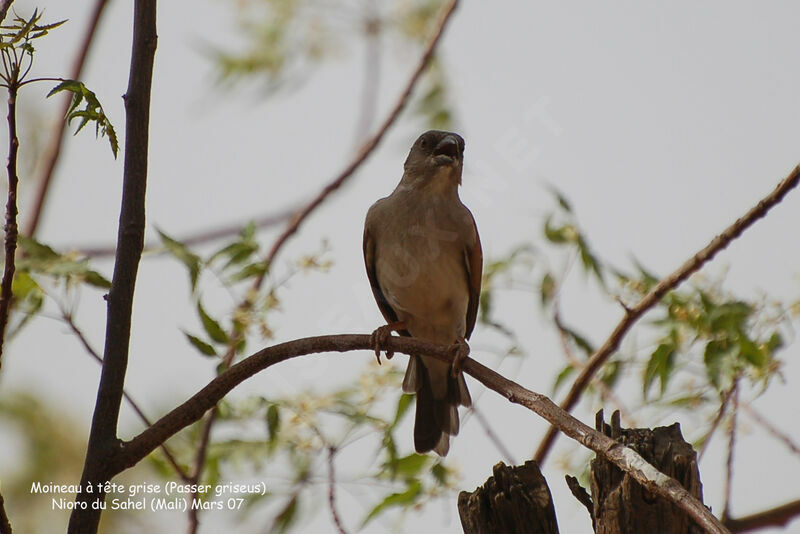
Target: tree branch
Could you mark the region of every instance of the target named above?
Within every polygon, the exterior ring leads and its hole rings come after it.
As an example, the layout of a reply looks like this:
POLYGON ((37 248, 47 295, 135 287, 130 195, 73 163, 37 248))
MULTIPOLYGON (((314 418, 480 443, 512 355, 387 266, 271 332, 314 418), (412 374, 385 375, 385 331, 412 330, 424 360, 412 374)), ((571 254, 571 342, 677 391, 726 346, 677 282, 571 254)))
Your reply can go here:
POLYGON ((334 457, 337 451, 335 447, 329 445, 328 450, 328 502, 333 521, 339 534, 348 534, 344 527, 336 507, 335 496, 335 480, 334 457))
POLYGON ((7 15, 7 13, 14 1, 15 0, 0 0, 0 24, 4 21, 7 15))
POLYGON ((724 525, 729 528, 732 533, 748 532, 773 526, 783 526, 785 525, 800 515, 800 499, 792 502, 757 513, 739 518, 728 518, 724 520, 724 525))
MULTIPOLYGON (((145 224, 145 199, 148 159, 150 97, 156 41, 156 0, 135 0, 133 38, 129 84, 125 95, 126 125, 123 189, 116 257, 111 289, 108 294, 106 335, 102 370, 81 482, 82 487, 105 482, 111 478, 110 462, 118 453, 117 427, 128 357, 132 309, 136 277, 143 247, 145 224)), ((91 502, 105 499, 105 492, 99 491, 93 494, 78 493, 76 500, 78 504, 71 514, 68 532, 72 534, 92 534, 96 532, 101 511, 92 507, 91 502)))
MULTIPOLYGON (((708 262, 719 252, 724 249, 754 223, 766 215, 771 208, 780 203, 786 194, 800 182, 800 164, 776 186, 772 192, 762 199, 743 216, 738 219, 701 250, 670 275, 663 279, 644 296, 640 302, 627 310, 623 318, 603 345, 592 356, 573 384, 568 394, 561 404, 562 410, 571 411, 575 406, 593 377, 607 360, 617 349, 622 339, 628 331, 644 313, 657 304, 666 293, 673 289, 708 262)), ((541 466, 557 437, 558 430, 551 426, 540 444, 534 458, 541 466)))
MULTIPOLYGON (((543 417, 568 436, 604 457, 637 480, 646 490, 664 497, 686 512, 707 532, 720 534, 728 532, 703 504, 690 495, 677 481, 659 472, 634 451, 620 444, 579 421, 560 408, 545 396, 531 391, 505 378, 474 360, 466 359, 462 369, 487 387, 501 394, 510 401, 525 407, 543 417)), ((152 426, 129 441, 121 443, 121 449, 109 465, 111 472, 116 474, 136 464, 172 435, 200 419, 205 412, 213 407, 234 387, 263 369, 294 357, 321 352, 343 352, 372 349, 370 335, 345 335, 312 337, 295 340, 266 348, 237 363, 221 374, 188 400, 164 416, 152 426)), ((382 349, 409 354, 425 354, 447 362, 452 361, 452 353, 447 346, 434 344, 412 338, 391 337, 382 349)))
MULTIPOLYGON (((15 255, 17 246, 18 232, 17 217, 18 213, 17 200, 17 192, 19 179, 17 173, 17 160, 19 144, 16 121, 16 102, 19 79, 18 80, 19 71, 7 80, 8 100, 7 106, 8 112, 7 116, 9 139, 8 160, 7 164, 8 186, 5 226, 5 255, 4 268, 0 290, 0 369, 2 365, 2 358, 3 348, 13 295, 12 290, 12 284, 15 271, 15 255)), ((19 69, 18 65, 12 65, 11 69, 19 69)))
MULTIPOLYGON (((38 186, 30 218, 26 224, 25 235, 34 236, 38 227, 54 172, 59 158, 65 130, 68 122, 62 118, 66 116, 71 99, 62 97, 62 104, 59 116, 52 129, 47 147, 41 157, 41 172, 35 181, 38 186)), ((97 0, 93 9, 89 24, 84 35, 82 43, 70 74, 71 79, 76 80, 80 78, 104 8, 108 0, 97 0)))

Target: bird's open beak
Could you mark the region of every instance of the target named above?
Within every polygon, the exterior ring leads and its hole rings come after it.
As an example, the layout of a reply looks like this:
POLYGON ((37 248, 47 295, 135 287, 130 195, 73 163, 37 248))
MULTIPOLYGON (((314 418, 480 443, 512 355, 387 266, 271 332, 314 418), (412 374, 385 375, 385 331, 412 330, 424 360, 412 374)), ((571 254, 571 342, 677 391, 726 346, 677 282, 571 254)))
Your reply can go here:
POLYGON ((459 144, 455 137, 448 135, 441 140, 435 148, 433 154, 437 163, 442 164, 451 164, 459 160, 460 155, 459 144))

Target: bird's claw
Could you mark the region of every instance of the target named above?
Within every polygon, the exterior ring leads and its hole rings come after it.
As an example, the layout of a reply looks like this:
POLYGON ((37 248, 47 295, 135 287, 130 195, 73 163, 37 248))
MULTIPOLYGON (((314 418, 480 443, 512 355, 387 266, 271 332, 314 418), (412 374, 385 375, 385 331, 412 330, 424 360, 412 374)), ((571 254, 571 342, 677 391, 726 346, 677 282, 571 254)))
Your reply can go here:
MULTIPOLYGON (((393 329, 392 325, 385 325, 378 328, 371 334, 370 343, 374 350, 377 361, 380 366, 381 363, 380 354, 382 349, 386 344, 391 336, 393 329)), ((391 350, 386 348, 385 352, 387 360, 391 359, 395 353, 391 350)))
POLYGON ((459 337, 453 345, 451 345, 450 350, 453 355, 453 359, 451 367, 451 373, 453 377, 457 377, 461 371, 462 366, 464 361, 470 353, 470 348, 466 341, 463 337, 459 337))

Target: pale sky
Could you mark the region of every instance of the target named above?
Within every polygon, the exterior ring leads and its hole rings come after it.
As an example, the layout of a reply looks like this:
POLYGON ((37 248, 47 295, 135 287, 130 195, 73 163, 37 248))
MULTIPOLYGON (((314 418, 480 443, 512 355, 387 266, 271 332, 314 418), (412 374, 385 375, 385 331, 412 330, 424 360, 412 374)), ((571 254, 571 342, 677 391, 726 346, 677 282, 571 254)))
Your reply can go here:
MULTIPOLYGON (((658 275, 667 275, 770 191, 800 160, 800 50, 795 39, 800 8, 794 2, 650 2, 469 2, 460 5, 440 47, 459 133, 467 140, 462 198, 476 216, 486 260, 501 257, 523 242, 545 248, 541 226, 555 204, 547 189, 552 184, 568 197, 595 250, 611 264, 630 269, 633 256, 658 275)), ((264 99, 257 91, 219 90, 203 43, 233 43, 233 1, 161 1, 152 106, 147 239, 155 239, 154 226, 176 236, 273 212, 315 195, 352 157, 362 78, 364 44, 354 37, 295 90, 264 99)), ((406 152, 423 127, 419 119, 406 112, 364 167, 311 218, 278 257, 278 273, 327 242, 334 265, 328 273, 298 276, 282 291, 283 310, 272 319, 278 341, 319 334, 370 332, 382 322, 366 281, 361 254, 362 220, 371 202, 391 192, 400 177, 406 152)), ((182 266, 163 258, 144 259, 138 280, 127 387, 150 416, 157 416, 189 397, 213 376, 213 364, 197 356, 179 330, 198 330, 182 266)), ((114 161, 106 143, 87 132, 68 139, 38 238, 54 247, 112 242, 116 235, 123 158, 114 161)), ((9 344, 3 359, 0 392, 27 390, 69 410, 76 422, 88 429, 100 369, 60 323, 42 317, 9 344)), ((796 191, 702 272, 714 277, 728 272, 724 289, 751 300, 765 294, 788 302, 799 298, 797 233, 800 192, 796 191)), ((517 332, 526 356, 497 363, 502 338, 479 326, 471 340, 474 357, 527 387, 548 394, 563 361, 560 346, 531 293, 499 293, 495 313, 517 332)), ((799 460, 755 426, 745 424, 737 450, 732 510, 737 517, 798 498, 799 460)), ((129 2, 110 2, 83 81, 97 93, 122 137, 131 27, 129 2)), ((375 357, 366 353, 300 359, 272 368, 242 385, 235 394, 287 395, 310 388, 325 389, 350 383, 375 357)), ((16 1, 20 14, 39 5, 48 21, 71 19, 37 46, 36 76, 65 76, 92 3, 87 0, 16 1)), ((509 403, 468 378, 473 398, 520 463, 532 454, 547 426, 537 416, 509 403)), ((567 321, 599 346, 622 315, 618 305, 600 296, 575 266, 564 291, 562 307, 567 321)), ((500 456, 476 421, 470 419, 453 443, 449 458, 461 468, 463 489, 471 490, 485 481, 500 456)), ((785 384, 777 382, 753 405, 799 442, 794 385, 800 378, 796 343, 783 350, 785 384)), ((562 532, 591 532, 588 516, 567 490, 559 460, 586 455, 563 437, 545 468, 562 532)), ((393 104, 420 55, 418 49, 402 49, 396 40, 383 42, 378 124, 393 104)), ((401 531, 460 533, 455 500, 435 503, 407 516, 401 531)), ((721 510, 725 447, 718 438, 700 465, 706 503, 721 510)), ((105 307, 99 292, 83 291, 77 319, 97 347, 102 347, 105 307)), ((354 487, 338 491, 340 513, 352 533, 375 500, 370 488, 354 487)), ((37 114, 39 128, 53 120, 57 102, 41 100, 50 86, 46 84, 21 95, 23 112, 37 114)), ((221 315, 234 303, 210 278, 203 280, 203 301, 221 315)), ((333 532, 321 486, 316 516, 307 527, 315 532, 333 532)), ((370 524, 363 533, 396 532, 396 517, 389 515, 370 524)), ((126 437, 140 431, 141 425, 124 406, 121 430, 126 437)), ((673 418, 645 424, 668 424, 678 418, 688 436, 697 422, 677 412, 673 418)), ((584 403, 575 415, 591 424, 595 407, 584 403)), ((411 450, 411 423, 397 437, 411 450)), ((208 524, 229 525, 230 516, 207 516, 208 524)), ((340 472, 357 463, 358 457, 342 456, 340 472)), ((21 191, 23 211, 33 190, 26 182, 21 191)), ((624 391, 634 405, 641 399, 638 391, 624 391)), ((96 264, 110 279, 111 261, 96 264)), ((652 343, 643 333, 625 342, 652 343)), ((275 232, 259 234, 268 247, 275 232)), ((402 369, 407 359, 399 355, 392 363, 402 369)), ((13 462, 2 462, 1 477, 13 462)), ((185 525, 179 513, 172 524, 185 525)))

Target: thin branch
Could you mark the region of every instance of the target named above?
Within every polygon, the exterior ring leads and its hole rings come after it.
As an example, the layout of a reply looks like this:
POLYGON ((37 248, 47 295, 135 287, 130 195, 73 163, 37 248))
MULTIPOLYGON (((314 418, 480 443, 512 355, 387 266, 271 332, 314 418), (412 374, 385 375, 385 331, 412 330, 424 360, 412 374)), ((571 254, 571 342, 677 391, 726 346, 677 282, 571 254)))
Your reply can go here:
MULTIPOLYGON (((27 222, 24 234, 30 236, 34 236, 38 227, 52 179, 60 154, 67 122, 63 118, 66 114, 71 99, 63 98, 59 118, 54 125, 50 135, 48 144, 41 158, 41 172, 35 181, 38 186, 30 218, 27 222)), ((70 79, 76 80, 80 78, 90 49, 95 36, 101 15, 108 0, 97 0, 93 8, 89 24, 84 34, 82 42, 70 73, 70 79)))
MULTIPOLYGON (((689 514, 696 523, 710 533, 719 534, 728 532, 701 502, 695 498, 675 480, 658 471, 635 452, 581 422, 560 408, 545 396, 531 391, 505 378, 474 360, 467 358, 464 363, 463 370, 489 388, 501 394, 511 402, 525 407, 544 418, 569 437, 609 460, 640 483, 647 491, 664 497, 689 514)), ((230 367, 188 400, 164 416, 151 427, 129 441, 121 443, 121 448, 109 464, 110 471, 115 474, 135 465, 161 443, 185 427, 197 421, 237 385, 265 368, 295 357, 315 353, 369 350, 373 348, 370 336, 353 334, 304 338, 265 348, 230 367)), ((408 354, 425 354, 449 363, 454 356, 447 346, 434 344, 416 339, 392 336, 381 349, 408 354)))
MULTIPOLYGON (((237 235, 239 234, 249 221, 242 221, 221 226, 216 224, 213 228, 201 229, 184 237, 177 237, 179 241, 188 246, 195 246, 237 235)), ((112 256, 116 253, 116 245, 69 245, 61 248, 69 250, 75 250, 83 256, 94 258, 100 258, 112 256)), ((289 209, 273 213, 262 215, 252 220, 255 227, 261 229, 270 227, 284 222, 291 217, 296 209, 289 209)), ((146 244, 143 252, 153 252, 166 253, 162 246, 157 244, 146 244)))
MULTIPOLYGON (((445 9, 432 38, 422 55, 417 67, 410 78, 395 105, 375 134, 365 142, 349 165, 326 186, 320 192, 313 200, 293 214, 288 225, 276 240, 266 257, 265 263, 271 266, 279 251, 289 238, 297 232, 302 222, 334 192, 346 182, 374 151, 389 129, 396 121, 406 104, 417 82, 426 68, 444 32, 446 26, 458 4, 458 0, 452 0, 445 9)), ((205 461, 205 455, 213 426, 217 415, 217 411, 214 407, 206 419, 201 435, 201 440, 195 460, 194 478, 196 483, 200 479, 205 461)), ((231 363, 235 355, 235 349, 243 334, 232 329, 228 350, 223 359, 222 364, 226 369, 231 363)), ((252 290, 248 295, 254 295, 262 286, 267 274, 266 271, 253 280, 252 290)), ((189 509, 190 523, 189 534, 195 534, 197 529, 197 509, 189 509)), ((242 311, 248 311, 253 304, 249 296, 237 307, 242 311)))
POLYGON ((741 405, 743 409, 755 422, 761 426, 776 439, 784 443, 787 448, 796 455, 800 455, 800 446, 797 445, 789 435, 779 429, 751 406, 746 403, 741 405))
POLYGON ((486 435, 495 446, 500 453, 510 465, 516 465, 517 463, 506 446, 491 427, 488 421, 477 408, 474 404, 470 409, 470 410, 475 416, 478 422, 483 428, 486 435))
POLYGON ((800 499, 786 504, 757 513, 739 518, 728 518, 724 520, 724 525, 729 528, 732 533, 736 533, 749 532, 763 528, 783 526, 800 516, 800 499))
MULTIPOLYGON (((62 318, 73 333, 90 356, 102 365, 102 357, 99 353, 90 343, 83 331, 78 327, 73 318, 69 313, 62 309, 62 318)), ((178 476, 186 483, 190 483, 190 477, 180 465, 165 443, 160 446, 160 447, 168 462, 175 471, 178 476)), ((147 427, 152 426, 152 422, 126 390, 123 390, 123 397, 128 403, 139 418, 147 427)))
POLYGON ((736 440, 738 406, 739 392, 737 379, 732 386, 732 401, 727 455, 725 469, 724 498, 722 516, 723 521, 730 516, 730 502, 732 489, 733 471, 734 452, 736 440))
POLYGON ((708 431, 702 439, 702 445, 699 454, 699 459, 702 459, 707 450, 712 437, 718 428, 727 409, 728 404, 733 393, 734 389, 730 388, 723 394, 719 409, 708 431))
POLYGON ((452 15, 458 4, 458 0, 452 0, 445 9, 433 37, 426 48, 416 69, 407 83, 405 88, 400 97, 376 133, 364 143, 353 161, 310 202, 295 214, 289 224, 273 245, 267 257, 267 263, 271 265, 278 252, 289 238, 296 233, 304 220, 350 177, 373 152, 403 110, 418 80, 426 68, 437 46, 452 15))
POLYGON ((0 0, 0 24, 4 21, 7 15, 7 13, 14 1, 15 0, 0 0))
MULTIPOLYGON (((645 295, 639 303, 629 309, 604 344, 592 356, 573 384, 565 399, 560 404, 565 411, 571 411, 580 399, 587 386, 591 383, 591 379, 608 359, 617 350, 622 339, 628 331, 644 313, 657 304, 666 293, 673 289, 708 262, 719 252, 724 249, 754 223, 765 216, 771 208, 780 203, 786 194, 800 182, 800 164, 778 184, 774 190, 762 199, 742 217, 737 220, 674 272, 662 280, 645 295)), ((551 427, 540 444, 534 458, 541 466, 558 435, 557 429, 551 427)))
MULTIPOLYGON (((128 358, 132 309, 136 279, 144 241, 145 219, 145 198, 148 164, 150 101, 155 51, 157 42, 156 23, 156 0, 134 0, 133 39, 128 89, 125 94, 126 126, 122 197, 118 234, 118 243, 111 288, 107 296, 107 318, 103 364, 81 482, 83 488, 111 479, 110 460, 117 455, 119 443, 117 428, 128 358)), ((92 494, 78 492, 76 499, 76 506, 70 517, 68 534, 94 534, 97 530, 101 512, 91 503, 104 500, 105 492, 99 491, 92 494)))
POLYGON ((18 233, 17 215, 18 217, 17 192, 19 179, 17 173, 17 164, 19 141, 17 134, 16 115, 16 102, 18 86, 18 71, 8 80, 8 113, 7 117, 9 138, 8 160, 7 164, 8 188, 5 224, 5 255, 4 268, 0 290, 0 369, 2 365, 2 358, 3 348, 13 295, 12 290, 12 284, 15 271, 15 257, 17 245, 18 233))
POLYGON ((334 457, 337 451, 335 447, 329 445, 328 450, 328 502, 333 521, 339 533, 340 534, 348 534, 344 527, 337 510, 335 500, 335 482, 334 457))

